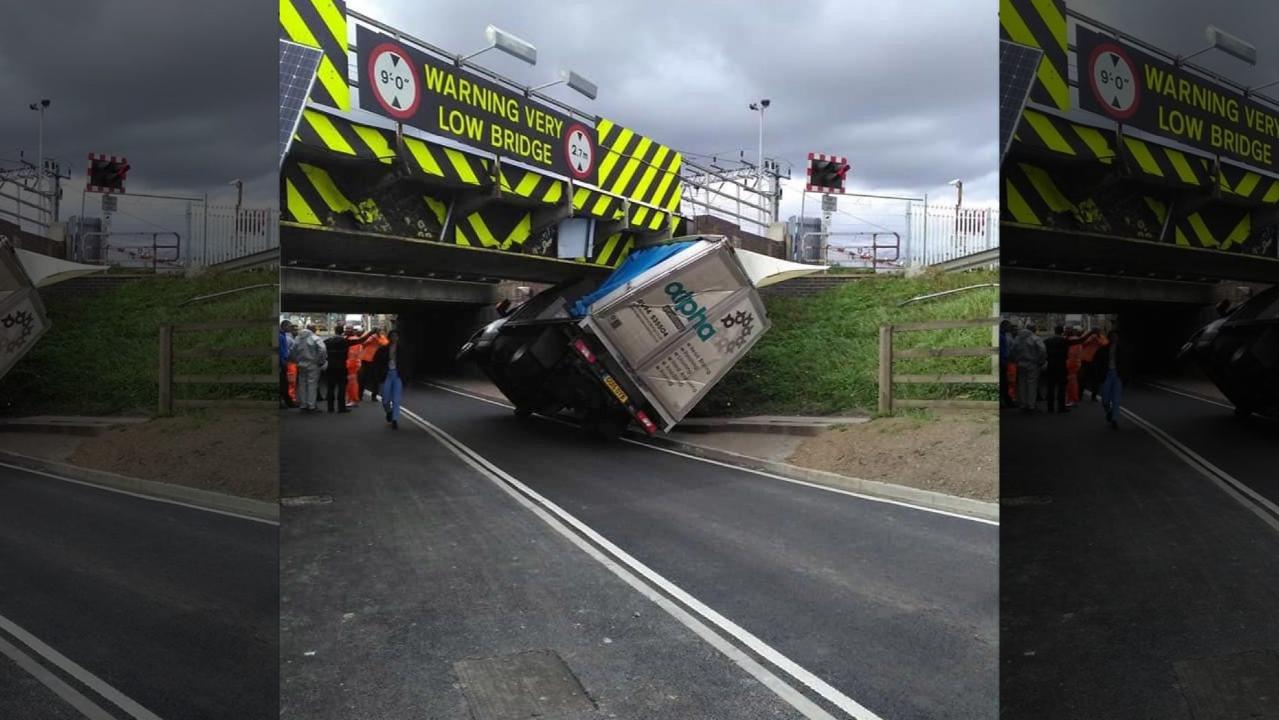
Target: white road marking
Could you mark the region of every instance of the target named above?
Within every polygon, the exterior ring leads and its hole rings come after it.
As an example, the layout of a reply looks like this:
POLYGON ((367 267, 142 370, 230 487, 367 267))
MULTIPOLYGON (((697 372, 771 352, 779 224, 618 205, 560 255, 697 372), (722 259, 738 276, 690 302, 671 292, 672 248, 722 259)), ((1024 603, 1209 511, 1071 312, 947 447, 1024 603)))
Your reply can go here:
POLYGON ((112 716, 95 703, 36 661, 0 637, 0 653, 8 656, 21 668, 90 720, 115 720, 112 716))
POLYGON ((1121 406, 1121 412, 1176 455, 1185 463, 1206 477, 1230 496, 1273 528, 1279 532, 1279 507, 1231 475, 1199 455, 1164 431, 1130 410, 1121 406))
MULTIPOLYGON (((694 460, 789 483, 878 503, 889 504, 929 513, 995 526, 999 526, 999 521, 976 517, 887 498, 863 494, 843 489, 792 478, 765 471, 703 457, 672 449, 665 448, 629 438, 622 437, 618 440, 634 445, 694 460)), ((504 408, 513 409, 513 405, 450 387, 424 381, 425 385, 504 408)), ((535 414, 537 418, 563 424, 568 424, 560 420, 535 414)))
POLYGON ((0 466, 23 471, 29 473, 101 490, 134 497, 155 502, 174 505, 259 523, 278 526, 278 521, 211 508, 171 499, 157 497, 70 478, 52 473, 5 462, 0 462, 0 466))
POLYGON ((1169 393, 1196 400, 1208 404, 1227 409, 1234 410, 1234 406, 1230 404, 1210 399, 1173 388, 1169 386, 1147 380, 1140 383, 1148 386, 1169 393))
POLYGON ((835 706, 856 720, 881 720, 878 716, 686 592, 639 561, 549 500, 501 469, 449 434, 410 410, 402 408, 402 413, 424 429, 449 450, 536 513, 538 517, 712 645, 809 719, 834 720, 832 716, 691 615, 635 576, 642 577, 835 706), (608 553, 607 557, 597 547, 608 553))
POLYGON ((0 615, 0 628, 20 641, 33 651, 126 712, 137 720, 161 720, 159 717, 85 669, 49 646, 2 615, 0 615))

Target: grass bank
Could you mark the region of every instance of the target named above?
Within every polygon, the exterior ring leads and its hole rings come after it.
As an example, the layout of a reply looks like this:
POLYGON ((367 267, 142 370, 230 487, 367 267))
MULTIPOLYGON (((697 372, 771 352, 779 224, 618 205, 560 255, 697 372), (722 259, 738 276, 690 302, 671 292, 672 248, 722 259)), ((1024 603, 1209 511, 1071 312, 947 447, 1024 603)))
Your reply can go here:
MULTIPOLYGON (((769 297, 765 302, 773 327, 741 362, 709 394, 696 410, 700 414, 834 414, 856 410, 872 411, 876 408, 879 328, 882 324, 989 316, 998 296, 998 288, 984 288, 899 307, 899 303, 913 297, 971 285, 998 282, 998 272, 977 271, 955 274, 932 273, 913 278, 880 275, 866 278, 808 298, 769 297)), ((989 327, 898 334, 895 339, 896 348, 980 347, 992 343, 989 327)), ((899 359, 897 373, 935 373, 990 374, 989 358, 899 359)), ((899 397, 995 400, 998 391, 990 385, 899 385, 899 397)))
MULTIPOLYGON (((206 275, 195 278, 161 277, 142 279, 108 291, 82 295, 58 292, 56 286, 42 292, 51 324, 50 330, 0 382, 0 407, 6 415, 55 414, 150 414, 155 412, 158 388, 158 335, 160 325, 168 323, 199 323, 217 320, 256 319, 264 321, 263 329, 208 330, 176 335, 174 352, 208 350, 209 356, 175 360, 176 373, 270 373, 269 351, 273 332, 266 325, 272 321, 279 288, 265 287, 189 304, 191 298, 279 281, 276 272, 257 271, 206 275), (262 347, 262 358, 215 357, 214 348, 262 347)), ((275 391, 259 386, 178 387, 177 397, 272 399, 275 391)))

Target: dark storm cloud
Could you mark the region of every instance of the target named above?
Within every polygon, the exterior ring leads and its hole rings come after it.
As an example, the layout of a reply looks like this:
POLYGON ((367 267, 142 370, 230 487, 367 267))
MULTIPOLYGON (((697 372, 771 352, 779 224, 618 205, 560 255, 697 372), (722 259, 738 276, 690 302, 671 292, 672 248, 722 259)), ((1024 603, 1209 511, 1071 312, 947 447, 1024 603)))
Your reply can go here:
POLYGON ((691 2, 683 0, 640 2, 509 2, 427 3, 374 0, 350 6, 452 52, 469 52, 484 46, 483 27, 490 22, 537 45, 541 57, 533 69, 493 51, 477 61, 528 85, 551 80, 561 68, 572 68, 599 84, 599 99, 591 103, 561 87, 551 92, 574 105, 620 122, 683 151, 756 155, 757 120, 746 104, 762 96, 772 99, 765 127, 765 153, 790 162, 801 176, 808 151, 847 155, 854 166, 854 184, 860 188, 942 193, 949 178, 965 178, 965 197, 981 203, 996 200, 996 141, 997 4, 992 0, 959 3, 945 0, 886 2, 691 2))
POLYGON ((236 177, 246 181, 246 205, 276 203, 277 4, 260 0, 221 0, 217 2, 40 0, 33 2, 6 0, 0 46, 0 158, 13 159, 22 148, 33 163, 36 157, 37 117, 26 105, 43 97, 52 99, 45 126, 45 156, 58 158, 73 178, 66 185, 63 216, 79 212, 79 188, 83 186, 86 153, 95 152, 129 156, 129 190, 200 195, 207 191, 215 201, 226 201, 234 193, 227 183, 236 177))

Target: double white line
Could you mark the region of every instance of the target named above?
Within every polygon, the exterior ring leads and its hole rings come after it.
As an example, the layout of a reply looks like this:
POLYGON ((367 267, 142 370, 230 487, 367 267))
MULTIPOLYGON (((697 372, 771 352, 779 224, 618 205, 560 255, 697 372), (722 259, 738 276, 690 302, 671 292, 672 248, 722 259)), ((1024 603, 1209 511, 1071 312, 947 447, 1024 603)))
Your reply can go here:
POLYGON ((840 710, 848 717, 860 720, 882 720, 878 716, 744 629, 695 598, 600 535, 594 530, 435 425, 403 407, 400 411, 463 461, 489 479, 555 530, 753 676, 807 718, 814 720, 836 720, 831 714, 775 674, 736 644, 728 640, 727 635, 840 710))
POLYGON ((76 663, 55 650, 4 616, 0 616, 0 652, 90 720, 119 720, 118 716, 109 712, 31 655, 37 655, 123 711, 136 720, 161 720, 158 716, 76 663), (9 642, 9 638, 16 640, 22 647, 9 642))
POLYGON ((1201 474, 1275 530, 1279 531, 1279 506, 1175 439, 1167 433, 1127 408, 1121 408, 1121 412, 1182 460, 1201 474))

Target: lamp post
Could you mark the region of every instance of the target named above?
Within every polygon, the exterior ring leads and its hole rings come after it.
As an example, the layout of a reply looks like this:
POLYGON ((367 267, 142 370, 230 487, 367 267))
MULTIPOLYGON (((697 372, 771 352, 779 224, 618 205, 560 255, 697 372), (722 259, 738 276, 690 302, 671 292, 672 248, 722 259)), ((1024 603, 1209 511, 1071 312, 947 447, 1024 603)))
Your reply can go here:
POLYGON ((42 99, 29 105, 29 109, 39 112, 38 151, 36 182, 36 189, 41 208, 41 214, 40 221, 44 223, 46 210, 45 199, 43 192, 44 188, 43 130, 45 111, 51 104, 50 99, 42 99))
POLYGON ((749 109, 759 113, 758 151, 758 160, 757 171, 761 186, 763 179, 763 143, 764 121, 764 110, 769 107, 771 103, 770 99, 765 98, 749 104, 749 109))
POLYGON ((955 217, 953 242, 958 242, 960 231, 960 212, 962 204, 962 193, 963 183, 961 179, 956 178, 946 183, 957 188, 957 197, 955 217))

